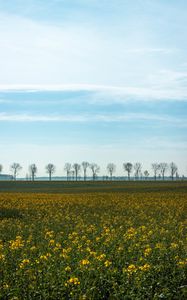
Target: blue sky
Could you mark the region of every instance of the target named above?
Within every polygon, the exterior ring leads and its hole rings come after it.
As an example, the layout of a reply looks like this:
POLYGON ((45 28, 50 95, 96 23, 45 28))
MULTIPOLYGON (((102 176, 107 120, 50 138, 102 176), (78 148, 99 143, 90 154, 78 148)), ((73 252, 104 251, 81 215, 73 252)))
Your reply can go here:
POLYGON ((106 163, 111 162, 117 163, 117 174, 123 174, 122 163, 126 161, 141 161, 144 169, 150 169, 151 162, 174 161, 178 164, 180 174, 187 174, 187 23, 187 1, 163 0, 113 0, 109 1, 87 0, 52 0, 6 1, 0 0, 0 110, 1 162, 4 167, 4 173, 9 173, 9 165, 15 161, 24 165, 20 176, 24 176, 28 171, 28 164, 35 162, 38 166, 38 175, 45 175, 44 166, 49 162, 54 162, 57 166, 57 175, 63 174, 63 165, 67 162, 81 162, 85 160, 98 163, 101 167, 101 174, 106 174, 106 163))

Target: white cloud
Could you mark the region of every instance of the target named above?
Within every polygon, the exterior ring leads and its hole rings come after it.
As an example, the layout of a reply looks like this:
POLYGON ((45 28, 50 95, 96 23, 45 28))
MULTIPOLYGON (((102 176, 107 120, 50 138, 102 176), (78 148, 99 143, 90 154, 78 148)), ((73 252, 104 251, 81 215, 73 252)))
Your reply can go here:
POLYGON ((12 88, 19 89, 34 89, 53 90, 58 89, 63 90, 70 89, 74 90, 81 89, 113 92, 118 95, 127 96, 147 97, 151 99, 164 99, 169 98, 173 99, 184 98, 187 94, 187 90, 180 90, 180 87, 176 90, 164 87, 160 90, 154 88, 154 84, 146 84, 150 74, 157 74, 164 60, 169 56, 175 55, 180 50, 169 47, 153 46, 145 36, 142 41, 138 28, 137 29, 125 34, 120 33, 116 36, 108 30, 100 30, 92 25, 84 26, 84 24, 64 23, 56 25, 48 23, 43 23, 20 17, 13 15, 0 13, 0 40, 1 44, 0 53, 0 66, 2 71, 0 75, 1 89, 12 88))
POLYGON ((178 51, 179 51, 179 49, 171 48, 173 49, 169 48, 153 48, 149 47, 151 48, 134 48, 124 49, 124 52, 130 53, 134 54, 132 53, 143 54, 155 54, 153 53, 168 54, 174 53, 178 51))
POLYGON ((141 113, 129 113, 118 115, 120 114, 93 114, 95 115, 90 114, 84 115, 85 114, 79 115, 39 115, 33 114, 35 115, 19 113, 15 114, 4 113, 0 113, 0 122, 73 122, 71 123, 78 122, 83 122, 87 123, 94 122, 129 122, 133 121, 154 122, 164 123, 166 125, 170 125, 181 127, 187 127, 187 122, 183 119, 169 116, 165 115, 161 115, 141 113))
POLYGON ((178 91, 181 90, 182 94, 185 90, 186 92, 187 80, 187 71, 180 70, 164 69, 162 70, 161 70, 157 73, 150 76, 149 77, 149 83, 154 87, 162 90, 163 89, 167 90, 170 88, 172 92, 178 91))
POLYGON ((44 83, 64 81, 65 82, 71 81, 73 77, 81 76, 82 71, 90 71, 89 62, 99 44, 93 30, 91 33, 88 29, 72 25, 68 27, 65 25, 61 27, 49 24, 44 24, 12 15, 4 15, 0 14, 1 21, 0 24, 0 40, 1 44, 0 53, 0 63, 3 74, 0 75, 1 82, 15 83, 34 82, 44 83))
POLYGON ((87 121, 87 118, 83 116, 58 116, 42 115, 38 115, 20 114, 16 114, 0 113, 0 121, 11 122, 83 122, 87 121))
MULTIPOLYGON (((132 87, 105 85, 83 84, 45 84, 41 85, 35 84, 30 85, 16 84, 0 84, 0 91, 20 91, 28 93, 40 91, 68 91, 72 92, 83 91, 95 92, 95 94, 90 96, 87 100, 90 102, 100 102, 104 103, 111 102, 124 102, 130 100, 152 101, 156 100, 169 101, 178 100, 187 101, 187 87, 179 87, 175 88, 167 86, 167 88, 157 86, 153 87, 132 87)), ((170 81, 171 85, 174 83, 170 81)), ((178 75, 179 77, 183 75, 178 75)), ((185 73, 184 72, 183 77, 185 73)))

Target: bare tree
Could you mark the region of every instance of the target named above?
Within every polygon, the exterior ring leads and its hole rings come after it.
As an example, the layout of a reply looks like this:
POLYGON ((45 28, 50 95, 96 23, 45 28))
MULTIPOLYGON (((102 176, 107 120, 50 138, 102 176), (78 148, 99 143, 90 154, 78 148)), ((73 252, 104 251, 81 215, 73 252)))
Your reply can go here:
POLYGON ((160 170, 162 177, 163 181, 165 178, 165 173, 167 172, 168 168, 168 164, 164 162, 163 162, 161 163, 160 164, 160 170))
POLYGON ((71 171, 72 179, 74 182, 75 172, 74 170, 73 170, 71 171))
POLYGON ((84 174, 84 181, 86 181, 87 175, 87 168, 89 167, 89 163, 85 161, 83 161, 82 164, 82 166, 84 174))
POLYGON ((20 164, 18 163, 13 163, 10 167, 11 171, 12 169, 13 175, 14 180, 16 180, 18 173, 22 168, 20 164))
POLYGON ((171 162, 169 166, 170 168, 171 176, 172 180, 174 180, 174 176, 178 170, 178 169, 177 165, 173 162, 171 162))
POLYGON ((178 172, 176 172, 176 179, 177 181, 180 177, 178 172))
POLYGON ((144 173, 145 180, 147 180, 149 176, 149 174, 148 170, 145 170, 144 173))
POLYGON ((33 182, 35 180, 35 176, 37 172, 37 168, 35 164, 31 164, 29 167, 29 170, 31 174, 32 180, 33 182))
POLYGON ((129 162, 125 163, 123 163, 123 167, 126 172, 127 170, 128 176, 128 180, 130 180, 130 175, 132 171, 133 167, 133 164, 129 162))
POLYGON ((49 181, 51 181, 52 175, 53 174, 54 174, 56 169, 54 164, 50 163, 45 167, 47 173, 49 174, 49 181))
POLYGON ((75 178, 77 182, 78 175, 81 169, 81 165, 77 163, 74 163, 72 167, 73 167, 75 174, 75 178))
POLYGON ((70 163, 66 163, 64 167, 65 172, 66 170, 67 178, 67 182, 69 180, 71 172, 71 164, 70 163))
POLYGON ((110 175, 110 179, 112 180, 113 173, 116 171, 116 165, 113 163, 109 163, 107 166, 107 170, 110 175))
POLYGON ((157 174, 160 168, 160 164, 156 163, 152 163, 151 167, 152 167, 154 174, 154 178, 156 181, 157 177, 157 174))
POLYGON ((134 164, 135 175, 135 179, 139 179, 139 177, 141 173, 142 166, 141 163, 138 162, 134 164))
POLYGON ((0 175, 3 169, 3 167, 1 163, 0 166, 0 175))
POLYGON ((100 170, 100 167, 95 163, 91 163, 90 166, 90 170, 91 168, 93 180, 95 180, 97 176, 97 174, 100 170))

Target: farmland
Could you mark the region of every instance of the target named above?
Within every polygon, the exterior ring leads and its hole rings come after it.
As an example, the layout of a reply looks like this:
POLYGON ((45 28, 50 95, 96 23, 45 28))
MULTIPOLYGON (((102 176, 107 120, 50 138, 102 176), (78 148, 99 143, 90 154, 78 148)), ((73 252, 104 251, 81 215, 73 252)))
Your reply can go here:
POLYGON ((14 300, 27 299, 145 299, 184 299, 186 295, 186 238, 187 182, 129 182, 94 182, 82 183, 66 182, 0 182, 0 299, 10 299, 14 300))

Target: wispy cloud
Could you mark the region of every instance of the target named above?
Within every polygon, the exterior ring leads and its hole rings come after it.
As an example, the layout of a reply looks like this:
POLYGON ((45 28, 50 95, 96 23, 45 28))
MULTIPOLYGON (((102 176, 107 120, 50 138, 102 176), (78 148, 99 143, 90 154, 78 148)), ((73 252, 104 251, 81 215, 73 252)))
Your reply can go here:
POLYGON ((169 54, 174 53, 179 51, 179 49, 175 48, 153 48, 149 47, 147 48, 134 48, 124 49, 124 52, 128 53, 141 54, 152 54, 156 53, 161 54, 169 54))
POLYGON ((186 86, 187 80, 187 71, 185 67, 185 70, 180 70, 166 69, 160 70, 160 71, 156 73, 151 75, 149 78, 149 83, 154 87, 160 88, 161 89, 165 89, 167 90, 169 88, 173 90, 171 91, 175 91, 177 89, 185 90, 187 85, 186 86))
POLYGON ((92 160, 102 164, 111 161, 115 158, 121 163, 124 159, 146 161, 176 161, 186 173, 186 133, 187 123, 186 119, 187 91, 187 34, 185 30, 187 23, 186 13, 187 9, 187 1, 139 0, 135 1, 119 0, 104 1, 96 0, 64 0, 0 1, 0 126, 1 141, 5 143, 5 148, 0 143, 2 163, 9 167, 10 158, 25 164, 30 160, 45 164, 49 157, 56 159, 56 164, 60 166, 63 160, 72 161, 92 160), (44 145, 40 148, 31 148, 27 143, 44 145), (79 148, 80 143, 85 143, 85 149, 79 148), (66 143, 73 144, 73 147, 65 148, 66 143), (100 146, 111 145, 105 149, 100 146), (55 150, 53 142, 57 144, 55 150))
POLYGON ((145 147, 147 149, 154 150, 155 148, 159 150, 164 149, 167 151, 171 150, 169 149, 174 149, 178 151, 183 150, 181 151, 185 151, 187 148, 187 142, 185 141, 173 139, 168 139, 168 137, 163 137, 161 134, 160 136, 150 137, 146 139, 143 138, 141 147, 145 147))
POLYGON ((132 122, 136 121, 151 122, 156 122, 182 127, 187 127, 187 121, 183 119, 180 119, 173 117, 165 115, 161 115, 141 113, 129 113, 118 115, 120 114, 97 114, 93 115, 89 114, 75 115, 40 115, 22 114, 18 113, 16 114, 0 113, 0 122, 72 122, 70 123, 79 122, 89 123, 92 122, 132 122))
POLYGON ((84 122, 89 120, 84 116, 60 116, 42 115, 38 115, 20 114, 16 114, 0 113, 0 121, 3 122, 3 121, 6 122, 84 122))
MULTIPOLYGON (((165 60, 174 58, 181 49, 172 46, 168 47, 155 42, 151 43, 145 29, 137 28, 125 33, 119 29, 118 34, 108 30, 100 30, 90 22, 86 27, 84 23, 77 24, 72 21, 71 23, 61 23, 41 22, 21 16, 1 13, 0 16, 1 20, 0 27, 1 38, 0 59, 1 68, 3 71, 0 75, 0 81, 5 85, 1 85, 0 89, 12 88, 17 89, 37 89, 50 90, 81 89, 103 91, 103 90, 123 94, 138 95, 140 98, 145 96, 151 99, 165 99, 169 97, 173 99, 184 97, 185 91, 170 91, 171 85, 168 89, 158 90, 153 90, 152 85, 146 84, 150 74, 156 74, 165 60)), ((124 29, 129 21, 124 22, 121 24, 124 29)), ((106 28, 111 28, 111 24, 107 23, 106 28)))
MULTIPOLYGON (((86 91, 95 93, 96 94, 87 101, 104 102, 121 102, 129 100, 143 100, 148 101, 161 100, 166 101, 178 100, 187 101, 187 87, 175 88, 169 88, 167 85, 167 88, 161 87, 132 87, 105 85, 83 84, 73 84, 37 85, 4 85, 0 84, 0 91, 14 91, 12 92, 21 91, 27 93, 32 93, 42 91, 59 91, 63 92, 67 91, 71 92, 86 91)), ((187 73, 182 74, 178 74, 178 78, 186 78, 187 73)))

